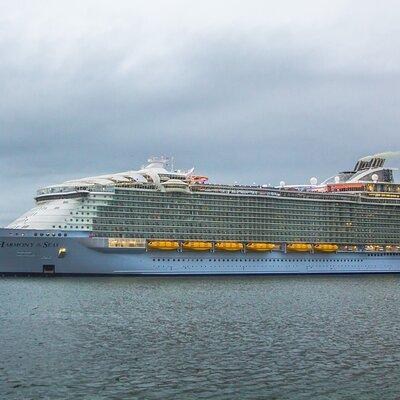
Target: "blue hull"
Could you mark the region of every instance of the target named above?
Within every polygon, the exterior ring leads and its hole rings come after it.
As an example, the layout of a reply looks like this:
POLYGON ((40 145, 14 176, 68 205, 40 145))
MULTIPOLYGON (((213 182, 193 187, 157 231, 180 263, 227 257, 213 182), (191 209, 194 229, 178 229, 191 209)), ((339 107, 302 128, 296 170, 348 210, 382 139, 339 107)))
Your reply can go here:
POLYGON ((125 248, 109 248, 103 245, 104 239, 89 238, 88 234, 79 232, 47 231, 0 229, 0 274, 28 274, 109 275, 267 275, 298 274, 400 273, 400 253, 374 252, 301 253, 289 253, 274 251, 266 253, 248 252, 231 252, 149 251, 145 249, 125 248), (65 253, 60 255, 60 249, 65 249, 65 253))

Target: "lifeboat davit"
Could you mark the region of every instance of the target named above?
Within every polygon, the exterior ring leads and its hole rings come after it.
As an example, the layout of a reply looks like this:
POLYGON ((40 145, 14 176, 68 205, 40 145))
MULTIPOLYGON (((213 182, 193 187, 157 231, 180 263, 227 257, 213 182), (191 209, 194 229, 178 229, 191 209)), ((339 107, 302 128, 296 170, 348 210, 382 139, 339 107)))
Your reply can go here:
POLYGON ((357 251, 358 247, 355 245, 346 245, 341 247, 345 251, 353 252, 357 251))
POLYGON ((158 250, 177 250, 179 247, 179 242, 175 241, 149 241, 147 245, 147 246, 149 249, 158 250))
POLYGON ((339 246, 335 244, 331 244, 325 243, 327 244, 315 244, 314 246, 314 250, 318 252, 335 252, 338 250, 339 246))
POLYGON ((187 250, 198 251, 208 251, 212 249, 212 244, 211 242, 207 242, 193 241, 194 242, 189 241, 188 242, 184 242, 182 245, 183 249, 187 250))
POLYGON ((400 246, 394 245, 386 245, 385 247, 385 251, 391 252, 394 251, 398 251, 400 250, 400 246))
POLYGON ((215 244, 215 249, 219 250, 228 251, 239 251, 243 249, 244 247, 242 243, 234 242, 219 242, 215 244))
POLYGON ((379 251, 383 251, 383 247, 381 245, 373 244, 369 244, 371 245, 366 245, 365 248, 367 251, 373 251, 377 252, 379 251))
POLYGON ((252 251, 256 251, 261 252, 270 251, 274 249, 275 249, 275 245, 271 243, 249 243, 247 244, 246 245, 246 249, 252 251))
POLYGON ((311 244, 303 243, 292 243, 287 245, 287 251, 296 252, 308 252, 312 250, 312 246, 311 244))

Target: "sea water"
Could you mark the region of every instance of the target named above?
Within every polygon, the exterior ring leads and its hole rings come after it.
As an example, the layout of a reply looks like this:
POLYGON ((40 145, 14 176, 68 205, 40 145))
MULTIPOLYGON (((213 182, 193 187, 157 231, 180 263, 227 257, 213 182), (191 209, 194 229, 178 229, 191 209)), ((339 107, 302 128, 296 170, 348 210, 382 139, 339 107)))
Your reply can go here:
POLYGON ((140 277, 0 278, 0 399, 328 399, 400 399, 400 275, 352 275, 348 276, 321 276, 150 278, 140 277))

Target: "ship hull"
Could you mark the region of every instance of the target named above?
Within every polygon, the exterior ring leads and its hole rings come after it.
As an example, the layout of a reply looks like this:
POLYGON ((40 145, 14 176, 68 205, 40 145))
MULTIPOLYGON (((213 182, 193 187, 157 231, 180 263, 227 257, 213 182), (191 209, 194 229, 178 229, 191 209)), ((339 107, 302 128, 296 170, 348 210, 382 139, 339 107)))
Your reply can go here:
POLYGON ((241 275, 311 274, 321 274, 400 273, 400 253, 374 252, 300 253, 287 253, 279 251, 265 252, 237 252, 217 251, 213 252, 177 251, 149 251, 143 248, 107 248, 105 239, 91 238, 86 233, 76 232, 61 232, 0 229, 0 274, 5 275, 31 274, 78 275, 241 275))

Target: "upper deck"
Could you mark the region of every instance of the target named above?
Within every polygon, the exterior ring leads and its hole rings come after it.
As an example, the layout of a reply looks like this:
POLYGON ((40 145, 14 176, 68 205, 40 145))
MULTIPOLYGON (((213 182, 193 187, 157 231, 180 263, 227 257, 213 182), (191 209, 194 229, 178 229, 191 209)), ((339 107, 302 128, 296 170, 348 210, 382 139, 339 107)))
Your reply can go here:
POLYGON ((168 160, 164 158, 155 158, 149 159, 149 164, 136 171, 130 171, 84 178, 65 182, 59 185, 49 186, 38 190, 36 198, 37 202, 53 199, 81 197, 85 197, 92 193, 114 193, 117 188, 127 188, 145 190, 154 190, 164 192, 198 193, 200 192, 212 194, 277 197, 317 200, 335 201, 392 203, 396 204, 400 198, 400 184, 393 182, 393 168, 384 168, 386 157, 396 153, 383 153, 378 155, 366 157, 359 160, 352 171, 341 172, 318 185, 314 177, 308 185, 285 185, 282 181, 280 186, 234 185, 208 183, 208 177, 194 174, 194 169, 185 172, 180 170, 168 171, 166 167, 168 160))

